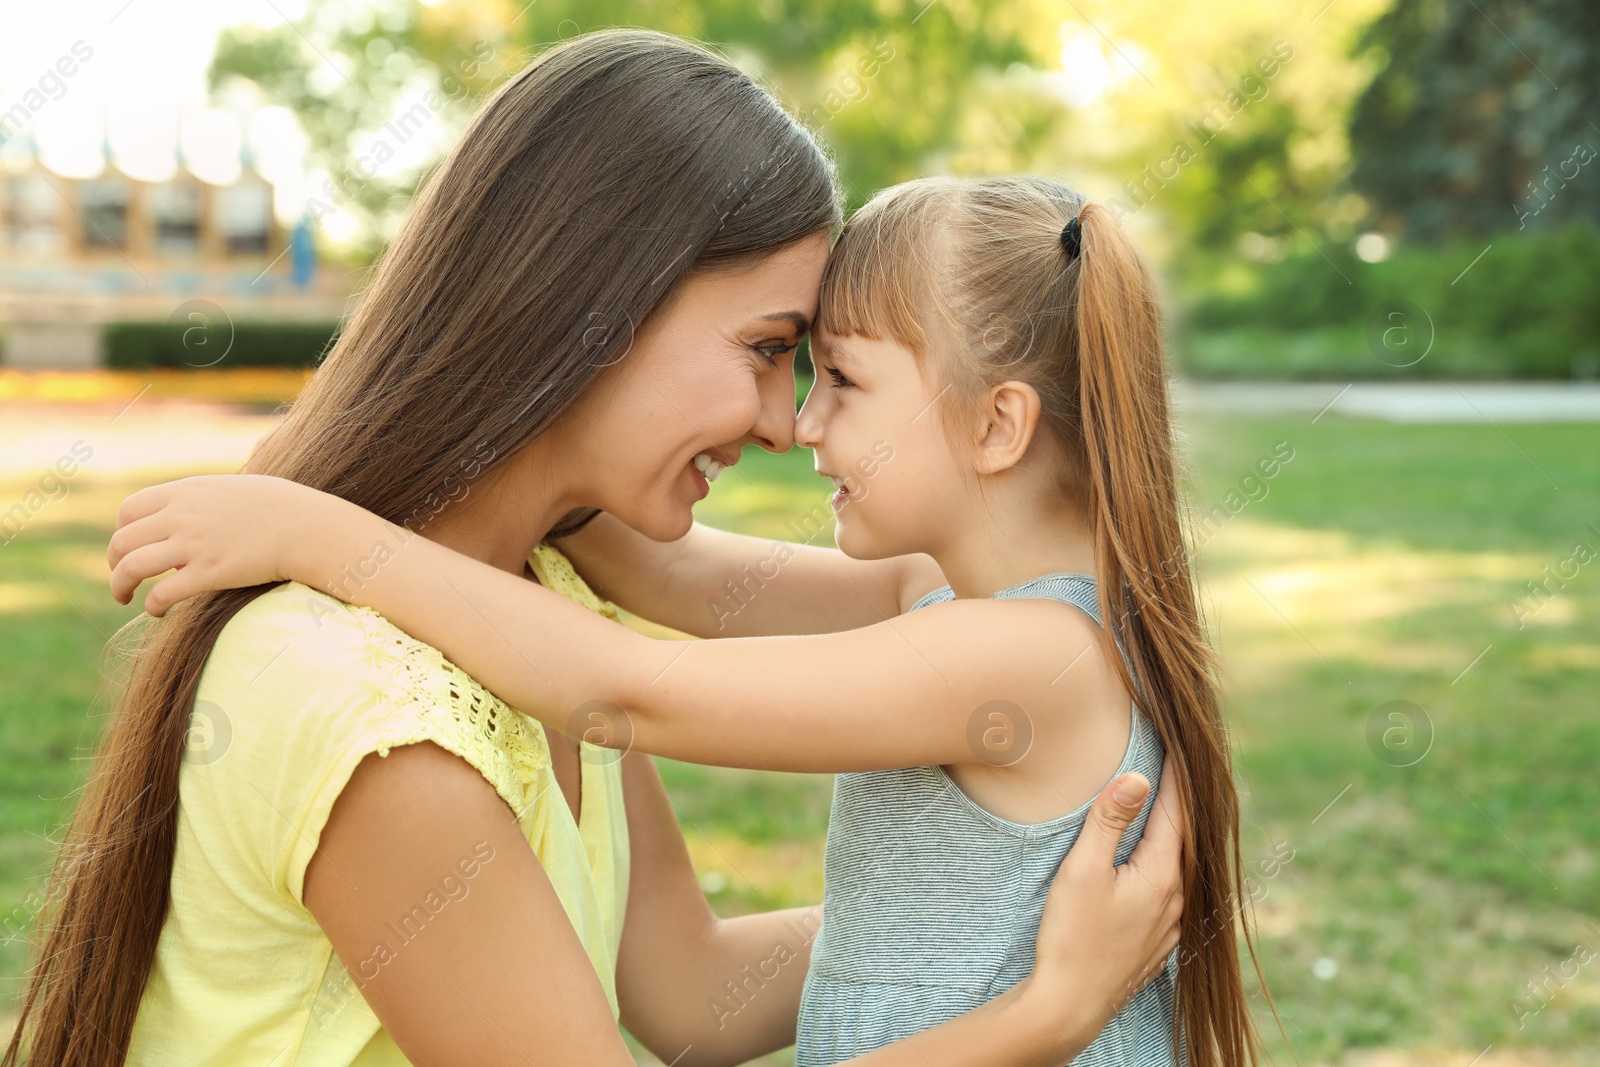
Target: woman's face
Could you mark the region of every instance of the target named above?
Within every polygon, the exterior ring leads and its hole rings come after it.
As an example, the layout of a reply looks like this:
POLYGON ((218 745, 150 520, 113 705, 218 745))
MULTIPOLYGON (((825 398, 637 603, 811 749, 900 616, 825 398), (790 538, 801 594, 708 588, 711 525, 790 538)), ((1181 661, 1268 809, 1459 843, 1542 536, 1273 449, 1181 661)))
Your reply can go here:
POLYGON ((830 246, 828 233, 820 232, 781 249, 746 270, 694 273, 681 282, 674 295, 639 327, 625 356, 603 373, 561 420, 562 454, 581 472, 583 504, 600 508, 653 539, 664 541, 684 536, 692 525, 692 506, 707 494, 708 484, 695 459, 703 455, 726 467, 737 462, 746 443, 780 454, 792 448, 795 416, 794 350, 815 317, 820 283, 830 246))

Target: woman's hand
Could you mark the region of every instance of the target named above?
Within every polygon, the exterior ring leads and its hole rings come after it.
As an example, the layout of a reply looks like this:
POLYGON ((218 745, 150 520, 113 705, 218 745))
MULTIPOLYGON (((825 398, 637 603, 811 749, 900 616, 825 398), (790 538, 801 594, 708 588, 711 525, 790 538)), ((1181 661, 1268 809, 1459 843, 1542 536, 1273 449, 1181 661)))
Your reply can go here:
POLYGON ((1149 782, 1135 771, 1119 776, 1097 798, 1078 839, 1059 869, 1046 903, 1037 940, 1037 962, 1024 995, 1039 1011, 1061 1016, 1061 1032, 1069 1043, 1068 1056, 1075 1055, 1102 1029, 1162 967, 1178 942, 1183 901, 1181 862, 1185 816, 1168 755, 1160 780, 1169 787, 1159 791, 1140 842, 1126 865, 1112 866, 1118 841, 1138 813, 1149 791, 1149 782))
POLYGON ((206 475, 180 479, 142 489, 123 500, 107 553, 112 594, 119 603, 128 604, 141 583, 171 569, 177 572, 155 584, 146 594, 145 612, 160 618, 176 602, 202 592, 251 586, 290 579, 290 549, 316 530, 318 513, 328 499, 325 494, 286 479, 260 475, 206 475))

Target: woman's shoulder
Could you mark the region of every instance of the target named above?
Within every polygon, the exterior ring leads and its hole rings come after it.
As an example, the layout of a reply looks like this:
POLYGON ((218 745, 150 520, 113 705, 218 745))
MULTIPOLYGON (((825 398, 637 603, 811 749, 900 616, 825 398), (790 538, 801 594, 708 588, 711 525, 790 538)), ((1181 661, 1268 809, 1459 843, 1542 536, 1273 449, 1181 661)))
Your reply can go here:
POLYGON ((551 763, 543 730, 504 705, 433 648, 415 639, 370 609, 352 606, 292 581, 266 591, 239 610, 222 629, 201 672, 187 738, 181 789, 186 831, 241 893, 265 877, 275 893, 303 906, 304 873, 335 802, 358 765, 370 755, 384 757, 397 747, 428 742, 470 763, 517 814, 531 809, 551 763))
POLYGON ((500 701, 435 648, 417 640, 370 608, 349 605, 300 583, 288 582, 264 593, 241 609, 221 631, 201 676, 196 699, 229 724, 236 738, 254 735, 259 757, 317 763, 324 755, 365 749, 383 754, 399 745, 431 740, 478 767, 501 792, 520 801, 522 789, 550 759, 542 730, 500 701))
POLYGON ((237 704, 280 702, 296 694, 332 693, 350 699, 355 692, 376 687, 387 667, 385 652, 393 652, 407 636, 373 610, 350 605, 293 580, 270 589, 245 605, 224 625, 212 647, 201 678, 201 689, 226 692, 237 704))
POLYGON ((282 889, 299 901, 305 868, 333 803, 362 758, 427 741, 471 764, 518 815, 532 808, 551 761, 543 729, 505 705, 434 648, 414 638, 370 609, 347 605, 300 583, 290 582, 263 593, 240 610, 221 631, 200 677, 188 743, 185 791, 196 833, 226 836, 240 824, 260 827, 262 862, 282 889))
MULTIPOLYGON (((391 626, 373 611, 353 606, 296 581, 289 581, 264 592, 242 607, 221 629, 208 662, 227 660, 246 668, 266 669, 276 658, 301 641, 322 651, 330 667, 342 656, 362 649, 377 640, 382 626, 391 626)), ((341 673, 348 671, 349 663, 338 664, 341 673)))
POLYGON ((418 677, 422 673, 459 674, 440 652, 414 638, 371 608, 352 605, 293 580, 263 593, 241 608, 220 632, 207 661, 207 671, 229 675, 234 681, 247 676, 248 687, 262 693, 285 687, 310 689, 332 684, 336 686, 375 681, 383 689, 418 677))

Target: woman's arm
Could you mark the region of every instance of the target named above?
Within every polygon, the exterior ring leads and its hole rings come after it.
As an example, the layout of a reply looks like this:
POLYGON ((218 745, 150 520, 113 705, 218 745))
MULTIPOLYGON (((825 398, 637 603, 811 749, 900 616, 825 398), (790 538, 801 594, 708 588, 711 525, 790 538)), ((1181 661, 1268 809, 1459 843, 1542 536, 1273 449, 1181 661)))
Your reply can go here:
POLYGON ((588 584, 600 594, 642 617, 703 638, 836 632, 861 627, 904 613, 922 596, 944 584, 944 577, 931 557, 920 555, 858 561, 831 547, 786 541, 771 541, 695 524, 684 538, 666 543, 653 541, 603 512, 578 531, 556 542, 588 584))
MULTIPOLYGON (((380 1020, 410 1061, 420 1066, 539 1063, 631 1067, 632 1061, 612 1021, 602 988, 557 896, 504 801, 471 765, 428 742, 364 759, 338 798, 306 873, 304 899, 380 1020), (490 852, 467 893, 434 916, 425 931, 385 956, 374 955, 374 944, 391 940, 384 923, 408 911, 466 856, 490 852)), ((1108 789, 1096 803, 1078 843, 1063 863, 1045 907, 1034 974, 1007 993, 953 1020, 849 1062, 866 1067, 1060 1064, 1084 1049, 1176 944, 1180 904, 1178 812, 1166 792, 1159 797, 1145 836, 1128 865, 1112 868, 1115 844, 1141 805, 1146 787, 1136 774, 1117 781, 1137 787, 1119 803, 1108 789)), ((675 954, 694 950, 653 952, 625 949, 617 984, 627 1021, 670 1028, 670 1005, 656 1002, 687 976, 675 954)), ((795 991, 786 985, 761 1012, 773 1015, 739 1046, 715 1047, 699 1062, 721 1064, 792 1034, 795 991)), ((674 909, 635 913, 631 896, 627 922, 670 923, 674 909)), ((734 961, 753 944, 735 936, 722 943, 734 961)), ((639 884, 685 902, 684 886, 639 884)), ((689 960, 688 978, 705 970, 704 964, 689 960)))
POLYGON ((247 479, 211 476, 157 486, 129 498, 112 546, 113 591, 125 602, 141 579, 177 566, 146 598, 152 614, 188 591, 291 578, 367 607, 439 650, 508 702, 556 729, 567 730, 576 711, 599 708, 614 727, 599 743, 723 766, 808 771, 845 771, 982 761, 971 730, 987 708, 1007 707, 1045 727, 1069 727, 1083 691, 1081 667, 1072 687, 1052 687, 1065 668, 1101 639, 1098 629, 1074 608, 1047 600, 965 600, 932 607, 845 633, 690 642, 659 642, 620 627, 550 591, 407 532, 341 499, 275 478, 260 493, 241 489, 247 479), (400 544, 375 567, 355 567, 373 556, 373 545, 400 544))
POLYGON ((386 758, 371 754, 360 763, 332 808, 305 874, 303 900, 341 958, 364 998, 410 1062, 419 1066, 540 1063, 631 1067, 633 1060, 615 1026, 603 989, 550 881, 506 803, 472 765, 429 742, 394 748, 386 758), (437 912, 409 942, 399 943, 386 925, 410 912, 465 860, 479 862, 468 893, 437 912))
POLYGON ((623 784, 631 852, 628 903, 618 964, 617 987, 624 1027, 664 1062, 686 1067, 714 1067, 742 1063, 793 1043, 801 987, 821 913, 819 906, 719 919, 708 905, 693 868, 676 815, 650 756, 633 752, 623 758, 623 784))
MULTIPOLYGON (((1022 985, 972 1013, 852 1062, 862 1064, 1008 1062, 1062 1063, 1082 1050, 1148 978, 1157 974, 1177 940, 1181 903, 1179 868, 1181 849, 1174 789, 1159 795, 1142 841, 1124 868, 1112 868, 1116 844, 1142 805, 1149 784, 1136 773, 1117 778, 1095 801, 1078 844, 1063 863, 1050 893, 1038 938, 1035 972, 1022 985)), ((687 1067, 715 1067, 740 1063, 793 1043, 801 988, 821 910, 806 908, 719 920, 710 912, 695 877, 675 817, 648 756, 630 754, 623 774, 634 863, 617 983, 624 1025, 663 1061, 687 1067)))
POLYGON ((998 1038, 1002 1046, 987 1062, 1059 1065, 1081 1053, 1144 985, 1158 973, 1179 940, 1182 907, 1181 832, 1186 819, 1175 790, 1158 793, 1145 834, 1126 865, 1113 867, 1116 846, 1148 795, 1149 783, 1137 772, 1120 775, 1096 799, 1079 838, 1062 863, 1048 896, 1036 943, 1038 962, 1030 975, 1012 989, 963 1015, 849 1062, 860 1067, 950 1067, 984 1060, 998 1038))

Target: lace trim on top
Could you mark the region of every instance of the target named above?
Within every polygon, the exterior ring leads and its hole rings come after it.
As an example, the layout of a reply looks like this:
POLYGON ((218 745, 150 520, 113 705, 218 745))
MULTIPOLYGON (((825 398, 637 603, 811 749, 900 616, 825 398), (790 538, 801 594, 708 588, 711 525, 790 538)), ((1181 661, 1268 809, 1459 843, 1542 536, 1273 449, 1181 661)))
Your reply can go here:
POLYGON ((567 558, 558 550, 544 543, 539 543, 534 549, 528 561, 542 585, 606 617, 620 621, 618 609, 615 604, 596 595, 577 573, 567 558))
MULTIPOLYGON (((387 756, 392 748, 425 741, 433 742, 477 767, 520 819, 544 791, 541 778, 552 766, 546 735, 538 722, 517 712, 436 649, 406 633, 371 608, 346 605, 362 626, 374 660, 376 686, 386 695, 374 724, 379 756, 387 756)), ((561 553, 540 543, 528 560, 543 585, 606 617, 617 619, 617 606, 594 595, 561 553)))

